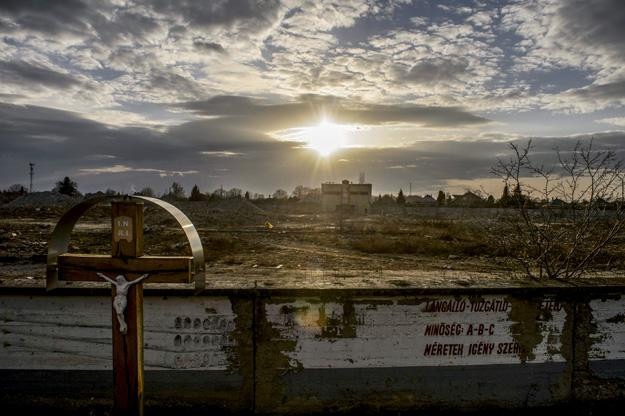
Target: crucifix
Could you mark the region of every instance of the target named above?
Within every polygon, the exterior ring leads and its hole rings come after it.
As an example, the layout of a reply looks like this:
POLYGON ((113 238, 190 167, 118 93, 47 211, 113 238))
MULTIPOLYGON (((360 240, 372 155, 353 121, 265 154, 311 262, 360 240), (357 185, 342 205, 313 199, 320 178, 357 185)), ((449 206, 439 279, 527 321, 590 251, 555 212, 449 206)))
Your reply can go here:
POLYGON ((110 278, 102 273, 97 273, 97 275, 115 286, 116 293, 113 300, 113 309, 115 310, 120 328, 120 333, 125 335, 127 332, 127 326, 125 322, 125 310, 127 306, 127 297, 129 288, 139 283, 147 278, 150 274, 145 274, 138 278, 130 282, 127 281, 123 275, 118 275, 114 280, 110 278))
MULTIPOLYGON (((198 269, 197 258, 189 256, 145 256, 143 252, 143 202, 138 202, 135 197, 111 202, 112 240, 112 255, 76 254, 65 253, 49 256, 48 274, 59 281, 108 281, 112 287, 112 320, 114 391, 114 415, 143 415, 143 281, 158 283, 191 283, 194 269, 198 269), (51 258, 56 260, 56 264, 50 264, 51 258)), ((147 198, 142 198, 160 205, 176 216, 188 237, 192 231, 197 236, 193 226, 184 215, 164 202, 147 198)), ((67 231, 62 218, 58 226, 60 234, 67 231)), ((59 246, 67 243, 70 232, 66 232, 67 237, 59 246)), ((198 258, 203 269, 203 255, 198 258)), ((62 238, 54 239, 55 229, 51 245, 62 238)), ((77 211, 86 211, 79 207, 77 211)))

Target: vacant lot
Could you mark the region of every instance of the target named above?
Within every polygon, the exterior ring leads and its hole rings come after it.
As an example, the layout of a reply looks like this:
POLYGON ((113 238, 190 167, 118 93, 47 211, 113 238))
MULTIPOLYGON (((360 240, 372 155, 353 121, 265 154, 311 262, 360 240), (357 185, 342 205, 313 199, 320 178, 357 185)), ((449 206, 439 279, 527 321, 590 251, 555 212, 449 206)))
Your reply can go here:
MULTIPOLYGON (((443 208, 412 208, 401 214, 341 218, 334 215, 310 214, 289 214, 285 207, 257 206, 243 199, 218 202, 182 202, 177 204, 190 218, 197 228, 202 239, 209 273, 242 273, 256 269, 280 269, 345 271, 354 270, 455 270, 459 271, 511 273, 519 270, 511 252, 498 243, 497 219, 503 212, 495 209, 443 208)), ((43 278, 47 241, 54 225, 66 208, 50 206, 38 207, 5 207, 0 208, 0 275, 4 278, 27 274, 36 279, 43 278)), ((165 212, 148 205, 146 209, 145 246, 146 254, 183 254, 189 252, 184 236, 173 219, 165 212)), ((90 210, 75 229, 70 246, 70 252, 108 253, 110 249, 110 227, 109 206, 99 206, 90 210)), ((597 270, 623 270, 622 250, 616 245, 605 250, 593 267, 597 270)))

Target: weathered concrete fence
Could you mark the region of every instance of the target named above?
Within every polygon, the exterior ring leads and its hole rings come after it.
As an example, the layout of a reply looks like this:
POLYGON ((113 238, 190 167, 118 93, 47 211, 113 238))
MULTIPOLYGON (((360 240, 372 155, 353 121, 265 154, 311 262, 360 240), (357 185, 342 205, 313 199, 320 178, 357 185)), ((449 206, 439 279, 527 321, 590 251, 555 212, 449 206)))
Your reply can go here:
MULTIPOLYGON (((352 410, 358 408, 402 410, 436 407, 464 409, 487 406, 511 408, 557 404, 575 400, 608 400, 625 396, 625 286, 583 287, 564 286, 531 288, 381 289, 281 289, 275 288, 211 289, 198 296, 184 296, 168 290, 145 290, 145 406, 200 406, 232 412, 297 413, 352 410)), ((65 290, 46 295, 42 289, 5 288, 0 291, 0 383, 3 403, 16 407, 36 403, 50 407, 106 405, 111 397, 111 305, 109 290, 65 290)))

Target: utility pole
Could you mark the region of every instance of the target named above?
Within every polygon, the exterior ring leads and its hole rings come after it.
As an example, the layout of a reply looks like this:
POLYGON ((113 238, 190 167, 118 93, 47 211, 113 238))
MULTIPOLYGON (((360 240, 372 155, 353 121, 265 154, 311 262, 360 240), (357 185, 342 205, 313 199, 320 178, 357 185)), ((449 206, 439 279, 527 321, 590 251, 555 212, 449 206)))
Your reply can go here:
POLYGON ((30 180, 29 193, 32 193, 33 191, 33 184, 34 168, 35 164, 31 162, 29 162, 30 174, 30 180))

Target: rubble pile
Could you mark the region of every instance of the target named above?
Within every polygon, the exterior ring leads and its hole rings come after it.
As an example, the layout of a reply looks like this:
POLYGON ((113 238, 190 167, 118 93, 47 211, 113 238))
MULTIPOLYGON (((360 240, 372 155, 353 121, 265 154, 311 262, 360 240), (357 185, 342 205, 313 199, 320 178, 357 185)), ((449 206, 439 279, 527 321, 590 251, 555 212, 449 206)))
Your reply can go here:
POLYGON ((16 222, 0 224, 0 266, 4 263, 28 262, 39 263, 44 262, 47 251, 47 242, 51 229, 49 224, 22 223, 16 222))
POLYGON ((43 192, 35 192, 29 193, 11 201, 11 202, 4 204, 3 207, 8 208, 15 208, 26 207, 31 208, 57 206, 71 206, 77 203, 79 200, 70 196, 50 191, 45 191, 43 192))

